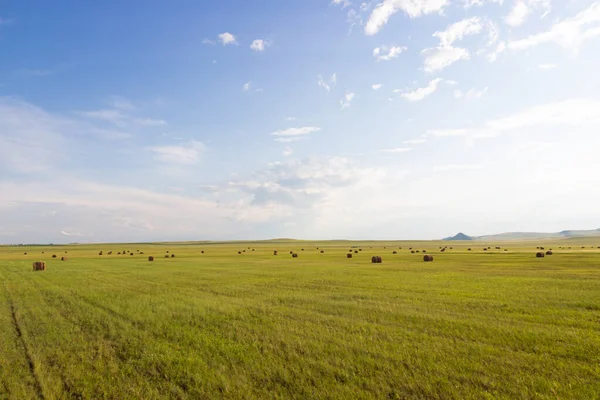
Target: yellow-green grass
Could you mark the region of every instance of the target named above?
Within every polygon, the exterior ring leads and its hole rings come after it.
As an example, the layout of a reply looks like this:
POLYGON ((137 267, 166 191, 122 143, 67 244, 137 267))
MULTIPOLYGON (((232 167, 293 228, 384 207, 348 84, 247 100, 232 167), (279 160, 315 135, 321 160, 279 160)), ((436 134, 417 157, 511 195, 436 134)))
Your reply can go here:
POLYGON ((296 241, 10 247, 0 247, 0 399, 62 399, 254 398, 339 399, 375 398, 464 399, 499 398, 600 399, 600 248, 600 239, 497 243, 469 242, 307 242, 296 241), (538 260, 536 246, 552 247, 554 255, 538 260), (434 263, 424 263, 422 253, 410 254, 409 246, 434 256, 434 263), (32 272, 32 261, 46 261, 46 272, 32 272), (371 255, 383 256, 383 264, 371 264, 371 255), (345 258, 349 249, 363 249, 351 259, 345 258), (134 256, 116 254, 122 250, 134 251, 134 256), (442 254, 438 246, 454 247, 442 254), (177 257, 164 259, 167 250, 177 257), (300 257, 292 258, 288 252, 295 251, 300 257))

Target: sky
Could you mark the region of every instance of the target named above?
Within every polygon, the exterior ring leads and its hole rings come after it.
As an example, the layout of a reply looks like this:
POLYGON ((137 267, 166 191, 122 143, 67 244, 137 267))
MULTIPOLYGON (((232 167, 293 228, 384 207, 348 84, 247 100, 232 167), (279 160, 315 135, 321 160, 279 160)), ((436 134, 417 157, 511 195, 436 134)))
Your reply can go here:
POLYGON ((302 239, 438 239, 460 231, 473 235, 513 231, 554 231, 600 228, 600 0, 320 0, 120 1, 68 1, 0 0, 0 243, 49 243, 264 239, 284 237, 302 239))

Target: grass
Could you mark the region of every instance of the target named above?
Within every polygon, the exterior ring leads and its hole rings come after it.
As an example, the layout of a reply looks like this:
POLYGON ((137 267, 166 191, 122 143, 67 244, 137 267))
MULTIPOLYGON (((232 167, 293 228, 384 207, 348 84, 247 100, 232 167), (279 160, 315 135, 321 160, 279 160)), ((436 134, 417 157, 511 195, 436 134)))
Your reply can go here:
POLYGON ((423 399, 600 399, 600 251, 592 238, 542 242, 542 246, 554 248, 554 256, 535 259, 536 242, 504 243, 499 250, 482 251, 484 242, 319 242, 276 241, 259 243, 145 244, 20 247, 0 247, 0 399, 238 398, 423 399), (424 264, 421 254, 410 254, 409 247, 430 250, 436 261, 424 264), (48 263, 46 272, 32 272, 31 263, 42 259, 48 263), (351 259, 344 257, 352 245, 363 249, 351 259), (382 255, 383 264, 370 264, 370 255, 382 255), (454 249, 440 254, 440 245, 452 245, 454 249), (130 249, 135 256, 115 254, 130 249), (296 260, 289 255, 290 249, 300 254, 296 260), (164 259, 167 249, 177 257, 164 259), (153 263, 147 261, 148 254, 157 257, 153 263))

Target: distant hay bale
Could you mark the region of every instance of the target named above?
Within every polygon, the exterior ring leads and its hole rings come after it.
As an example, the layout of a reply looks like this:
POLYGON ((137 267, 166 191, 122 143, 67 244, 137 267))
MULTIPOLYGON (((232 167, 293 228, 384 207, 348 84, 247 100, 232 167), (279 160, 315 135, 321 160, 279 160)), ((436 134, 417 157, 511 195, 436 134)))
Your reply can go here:
POLYGON ((441 252, 445 252, 446 250, 447 249, 443 248, 442 247, 441 252))
POLYGON ((117 255, 121 255, 121 252, 118 252, 117 255))
POLYGON ((429 255, 426 255, 423 258, 425 263, 426 262, 433 262, 434 259, 433 256, 429 255))
POLYGON ((175 254, 171 254, 171 258, 175 258, 175 254))
POLYGON ((273 255, 276 255, 274 256, 278 255, 278 251, 276 250, 274 250, 273 253, 273 255))
POLYGON ((472 249, 470 248, 468 248, 468 251, 472 251, 472 249))
POLYGON ((346 256, 348 257, 346 258, 350 258, 349 259, 353 257, 353 254, 352 253, 348 253, 346 256))
POLYGON ((537 252, 536 255, 537 258, 543 258, 545 256, 543 252, 537 252))
POLYGON ((412 250, 413 248, 414 247, 410 247, 409 250, 412 250))
POLYGON ((169 258, 169 255, 165 254, 164 257, 165 258, 169 258))
POLYGON ((154 261, 154 257, 153 256, 149 256, 148 259, 148 261, 153 262, 154 261))
POLYGON ((25 252, 24 255, 27 255, 27 252, 25 252))
POLYGON ((484 247, 483 251, 487 251, 489 249, 485 248, 484 247))
POLYGON ((416 252, 413 250, 411 250, 411 254, 414 254, 416 252))
POLYGON ((356 250, 353 252, 356 254, 358 254, 358 251, 356 250))
POLYGON ((320 250, 320 253, 323 254, 324 252, 324 250, 320 250))
POLYGON ((422 250, 422 253, 427 253, 427 250, 422 250))
POLYGON ((505 249, 503 250, 506 252, 509 250, 505 249))
POLYGON ((245 253, 247 251, 245 249, 241 251, 245 253))
POLYGON ((452 248, 454 247, 450 247, 450 250, 454 249, 452 248))
POLYGON ((382 258, 379 256, 372 256, 372 263, 382 263, 382 258))
POLYGON ((140 252, 140 255, 143 255, 144 253, 145 252, 140 252))
POLYGON ((544 247, 540 247, 540 250, 545 250, 545 248, 544 247))
POLYGON ((62 258, 61 256, 61 261, 67 261, 68 259, 68 258, 63 256, 62 258))
POLYGON ((416 253, 420 253, 420 250, 416 250, 416 253))
POLYGON ((204 250, 203 251, 202 249, 201 254, 204 254, 204 250))
POLYGON ((359 248, 359 251, 362 251, 362 248, 359 248))
POLYGON ((304 251, 304 248, 302 248, 301 251, 304 251))
POLYGON ((499 250, 502 248, 498 246, 494 247, 498 250, 499 250))
POLYGON ((252 250, 253 251, 255 251, 254 247, 252 250))
POLYGON ((168 249, 166 252, 167 253, 169 253, 168 249))
POLYGON ((52 258, 56 258, 58 257, 54 254, 53 253, 52 258))
POLYGON ((546 253, 547 256, 552 256, 553 254, 554 253, 550 250, 549 249, 546 253))
POLYGON ((45 271, 46 267, 46 266, 45 262, 43 262, 39 261, 41 262, 34 262, 33 265, 33 271, 45 271))
POLYGON ((292 258, 298 258, 298 254, 297 253, 293 253, 292 256, 292 258))
POLYGON ((101 256, 103 255, 103 253, 101 250, 98 255, 101 256))
POLYGON ((241 255, 243 253, 240 251, 238 251, 238 255, 241 255))
POLYGON ((397 251, 393 251, 392 254, 397 254, 397 251))
POLYGON ((292 255, 293 253, 293 251, 290 251, 289 254, 292 255))
POLYGON ((114 252, 110 251, 109 250, 108 255, 112 255, 112 253, 114 252))

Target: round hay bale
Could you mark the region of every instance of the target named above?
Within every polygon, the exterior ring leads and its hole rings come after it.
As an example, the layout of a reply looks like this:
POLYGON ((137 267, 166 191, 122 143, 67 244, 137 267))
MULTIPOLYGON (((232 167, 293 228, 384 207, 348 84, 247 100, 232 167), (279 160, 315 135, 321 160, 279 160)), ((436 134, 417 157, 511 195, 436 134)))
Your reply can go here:
POLYGON ((278 255, 278 251, 276 250, 274 250, 273 253, 273 255, 276 255, 274 256, 278 255))
POLYGON ((468 251, 472 251, 472 249, 470 248, 468 248, 468 251))
POLYGON ((536 255, 537 258, 544 258, 544 256, 545 256, 543 252, 537 252, 536 255))
POLYGON ((26 251, 24 254, 25 255, 27 255, 26 251))
POLYGON ((243 252, 245 253, 246 251, 244 248, 243 252))
POLYGON ((424 262, 433 262, 434 259, 433 256, 429 255, 425 255, 423 258, 424 262))
POLYGON ((393 251, 392 254, 397 254, 397 251, 393 251))
POLYGON ((553 254, 554 253, 550 250, 549 249, 546 253, 547 256, 552 256, 553 254))
POLYGON ((252 250, 253 251, 255 251, 254 247, 252 250))
POLYGON ((46 264, 43 262, 39 261, 33 263, 33 271, 45 271, 46 267, 46 264))
POLYGON ((53 253, 52 258, 56 258, 58 257, 54 254, 53 253))
POLYGON ((175 258, 175 254, 171 254, 171 258, 175 258))
POLYGON ((204 254, 204 250, 203 251, 202 249, 201 254, 204 254))
POLYGON ((297 253, 293 253, 292 256, 292 258, 298 258, 298 254, 297 253))
POLYGON ((289 254, 292 255, 293 253, 293 251, 290 251, 289 254))
POLYGON ((378 262, 377 260, 377 256, 372 256, 372 263, 376 263, 378 262))
POLYGON ((148 259, 148 261, 153 262, 154 261, 154 257, 153 256, 149 256, 148 259))
POLYGON ((118 252, 117 255, 121 255, 121 252, 118 252))
POLYGON ((304 248, 302 248, 301 251, 304 251, 304 248))
POLYGON ((169 258, 169 256, 170 255, 166 254, 165 253, 164 258, 169 258))
POLYGON ((324 252, 324 250, 320 250, 320 253, 323 254, 324 252))
POLYGON ((63 256, 62 258, 61 256, 61 261, 67 261, 68 259, 68 258, 63 256))
POLYGON ((422 253, 427 253, 427 250, 423 250, 422 253))
POLYGON ((359 248, 359 251, 362 251, 362 248, 359 248))
POLYGON ((489 249, 485 248, 484 247, 483 251, 487 251, 489 249))
POLYGON ((358 251, 356 250, 353 252, 356 254, 358 254, 358 251))
POLYGON ((103 254, 103 253, 101 250, 99 253, 99 256, 102 256, 103 254))
POLYGON ((109 250, 108 255, 112 255, 112 253, 114 252, 110 251, 109 250))
POLYGON ((443 248, 439 251, 444 252, 445 252, 445 250, 447 249, 443 248))
POLYGON ((241 255, 243 253, 240 251, 238 251, 238 255, 241 255))
POLYGON ((420 250, 416 250, 416 253, 420 253, 420 250))
POLYGON ((353 257, 353 254, 352 253, 348 253, 346 256, 348 257, 346 258, 350 258, 349 259, 353 257))
POLYGON ((413 250, 411 250, 411 254, 414 254, 416 252, 413 250))
POLYGON ((450 250, 454 249, 452 248, 454 247, 450 247, 450 250))
POLYGON ((145 252, 140 252, 140 255, 143 255, 144 253, 145 252))
POLYGON ((168 249, 166 252, 167 253, 169 253, 168 249))

